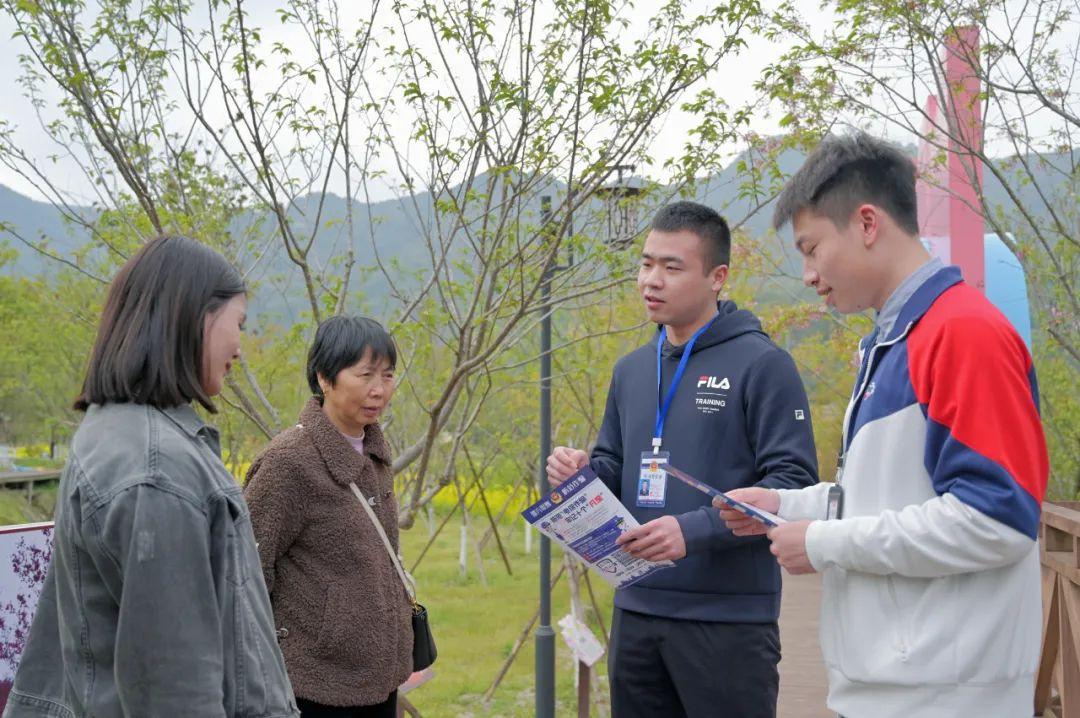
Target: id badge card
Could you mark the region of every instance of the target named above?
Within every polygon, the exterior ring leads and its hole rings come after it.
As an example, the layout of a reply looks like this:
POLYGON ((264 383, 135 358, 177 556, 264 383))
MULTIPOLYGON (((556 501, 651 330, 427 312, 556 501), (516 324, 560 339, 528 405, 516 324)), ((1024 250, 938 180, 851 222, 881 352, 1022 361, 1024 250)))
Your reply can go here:
POLYGON ((829 488, 827 495, 827 512, 826 519, 838 519, 843 518, 843 490, 840 485, 835 484, 829 488))
POLYGON ((652 451, 642 452, 636 502, 636 506, 644 508, 663 508, 666 504, 667 470, 665 470, 670 454, 666 452, 653 453, 652 451))

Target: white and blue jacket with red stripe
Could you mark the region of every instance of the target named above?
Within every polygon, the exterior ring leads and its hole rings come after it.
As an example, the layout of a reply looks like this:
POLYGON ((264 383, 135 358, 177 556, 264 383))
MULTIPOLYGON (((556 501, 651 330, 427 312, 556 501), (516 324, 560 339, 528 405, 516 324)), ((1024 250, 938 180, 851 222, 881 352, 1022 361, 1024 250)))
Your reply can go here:
MULTIPOLYGON (((1049 468, 1033 364, 1025 344, 1010 323, 981 293, 964 283, 957 267, 946 267, 933 274, 909 297, 889 335, 862 342, 859 378, 845 417, 844 511, 842 520, 814 520, 805 534, 808 557, 823 579, 821 645, 829 676, 829 708, 849 717, 1032 716, 1035 667, 1041 639, 1041 586, 1037 531, 1049 468)), ((780 515, 788 520, 825 518, 827 483, 800 490, 781 490, 780 515)))

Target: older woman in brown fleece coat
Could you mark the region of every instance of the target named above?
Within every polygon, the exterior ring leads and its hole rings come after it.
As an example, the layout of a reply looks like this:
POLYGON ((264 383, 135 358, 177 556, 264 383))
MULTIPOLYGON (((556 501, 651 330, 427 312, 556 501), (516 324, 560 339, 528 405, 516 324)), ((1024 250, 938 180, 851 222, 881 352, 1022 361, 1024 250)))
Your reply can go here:
POLYGON ((390 335, 376 322, 367 318, 335 317, 320 325, 308 358, 308 381, 315 396, 304 406, 297 425, 279 434, 252 464, 245 489, 267 588, 270 594, 280 644, 303 718, 324 717, 395 716, 397 688, 410 675, 412 642, 409 599, 373 523, 348 487, 354 482, 370 503, 395 549, 398 545, 397 507, 393 489, 390 451, 377 421, 393 395, 396 349, 390 335))

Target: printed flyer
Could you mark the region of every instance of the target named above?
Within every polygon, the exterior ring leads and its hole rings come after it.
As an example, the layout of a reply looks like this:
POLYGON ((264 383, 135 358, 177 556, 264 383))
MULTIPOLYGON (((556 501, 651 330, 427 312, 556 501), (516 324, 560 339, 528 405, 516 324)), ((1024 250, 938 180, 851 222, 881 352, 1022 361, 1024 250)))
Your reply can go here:
POLYGON ((672 561, 652 562, 631 556, 615 543, 621 534, 639 525, 626 507, 611 492, 590 468, 585 467, 546 496, 522 512, 522 517, 542 533, 576 555, 610 584, 617 588, 625 587, 654 572, 674 565, 672 561))

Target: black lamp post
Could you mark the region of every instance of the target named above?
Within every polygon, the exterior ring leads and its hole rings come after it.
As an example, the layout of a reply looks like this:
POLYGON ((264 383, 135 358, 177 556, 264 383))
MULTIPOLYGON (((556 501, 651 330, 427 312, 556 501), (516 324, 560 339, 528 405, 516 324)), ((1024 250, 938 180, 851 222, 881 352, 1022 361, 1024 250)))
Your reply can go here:
MULTIPOLYGON (((540 602, 539 623, 535 635, 535 675, 536 691, 535 706, 537 718, 553 718, 555 705, 555 635, 551 625, 551 541, 542 533, 539 540, 540 576, 540 602)), ((550 283, 555 273, 573 265, 572 255, 567 265, 554 266, 546 270, 541 282, 540 401, 540 448, 538 483, 538 495, 542 496, 549 491, 546 475, 546 460, 551 452, 551 324, 550 283)), ((633 172, 634 165, 617 165, 612 168, 617 174, 616 182, 601 189, 596 193, 606 199, 608 242, 619 250, 632 243, 637 234, 637 203, 628 200, 642 193, 642 186, 632 177, 624 181, 623 172, 633 172)), ((541 225, 546 228, 551 220, 551 196, 541 196, 541 225)))
MULTIPOLYGON (((551 562, 551 540, 541 532, 539 540, 540 574, 540 602, 539 623, 535 636, 536 679, 535 696, 536 717, 541 718, 553 718, 555 701, 555 649, 554 632, 551 625, 551 589, 550 584, 551 562)), ((538 496, 544 496, 548 490, 545 467, 547 458, 551 451, 551 321, 550 286, 553 270, 545 270, 541 285, 540 404, 540 465, 538 479, 538 496)), ((547 228, 551 215, 551 196, 542 196, 541 201, 542 226, 547 228)))

